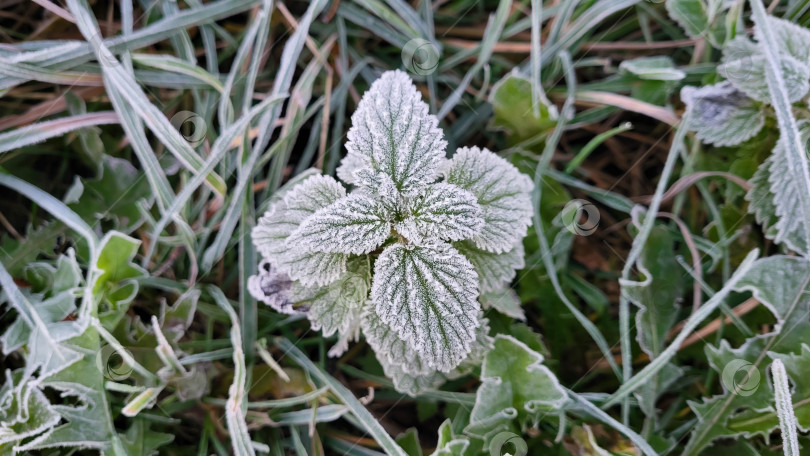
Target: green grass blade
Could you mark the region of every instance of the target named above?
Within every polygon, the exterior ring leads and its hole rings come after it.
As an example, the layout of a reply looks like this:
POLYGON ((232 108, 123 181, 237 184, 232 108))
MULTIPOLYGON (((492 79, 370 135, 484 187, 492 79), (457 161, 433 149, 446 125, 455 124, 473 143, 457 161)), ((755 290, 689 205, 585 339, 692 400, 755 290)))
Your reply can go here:
POLYGON ((305 354, 286 338, 278 338, 275 343, 283 352, 291 358, 313 377, 330 388, 345 405, 349 407, 354 416, 362 423, 369 435, 373 437, 386 453, 395 456, 407 456, 403 450, 385 430, 378 421, 359 401, 348 389, 337 380, 316 366, 305 354))

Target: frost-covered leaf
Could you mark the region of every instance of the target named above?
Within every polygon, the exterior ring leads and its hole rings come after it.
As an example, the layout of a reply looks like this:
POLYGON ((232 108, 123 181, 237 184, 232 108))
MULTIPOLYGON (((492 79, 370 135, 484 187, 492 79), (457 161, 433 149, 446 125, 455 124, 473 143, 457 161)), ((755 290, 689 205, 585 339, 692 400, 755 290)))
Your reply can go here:
POLYGON ((415 396, 423 392, 436 389, 439 386, 446 380, 445 376, 440 372, 432 370, 424 374, 414 374, 408 373, 405 369, 405 365, 398 365, 390 364, 387 359, 378 353, 377 358, 381 365, 386 376, 391 379, 396 390, 408 395, 415 396))
POLYGON ((410 348, 391 327, 382 321, 370 305, 363 312, 361 318, 361 327, 366 340, 373 349, 377 358, 381 365, 386 376, 391 379, 397 391, 414 396, 425 391, 435 389, 446 380, 445 376, 430 366, 424 356, 410 348))
MULTIPOLYGON (((59 391, 62 397, 72 399, 75 404, 66 404, 54 405, 54 409, 62 416, 64 423, 55 428, 52 433, 27 443, 24 447, 26 450, 66 446, 75 446, 83 448, 97 448, 104 449, 114 445, 117 438, 111 421, 109 421, 105 394, 101 372, 96 367, 96 356, 91 351, 79 362, 60 372, 44 382, 43 386, 59 391)), ((98 345, 98 335, 90 328, 77 343, 84 348, 98 345)))
MULTIPOLYGON (((750 97, 762 102, 771 103, 769 91, 765 73, 766 59, 762 48, 744 36, 738 36, 724 46, 722 64, 717 67, 718 72, 736 87, 744 92, 750 97)), ((800 34, 796 34, 798 42, 794 42, 790 35, 778 34, 777 38, 780 42, 778 53, 781 70, 789 100, 795 102, 802 98, 810 88, 810 63, 807 58, 805 50, 799 50, 797 44, 804 41, 800 34)), ((777 28, 786 27, 789 22, 772 18, 776 23, 771 24, 777 28)))
POLYGON ((443 171, 446 181, 469 191, 475 195, 483 213, 484 225, 480 233, 472 238, 478 248, 497 253, 509 251, 525 236, 532 219, 532 208, 530 194, 533 188, 533 183, 529 177, 521 173, 510 163, 486 149, 474 147, 459 149, 443 171))
POLYGON ((643 57, 622 61, 619 67, 621 71, 634 75, 639 78, 646 80, 669 81, 678 81, 684 78, 685 74, 682 70, 678 70, 675 66, 671 58, 667 56, 655 56, 653 57, 643 57))
POLYGON ((559 410, 567 400, 567 395, 552 372, 541 363, 544 357, 510 335, 499 334, 495 336, 494 347, 485 358, 482 366, 481 379, 482 383, 476 394, 476 402, 470 418, 470 423, 465 430, 468 434, 482 437, 499 429, 508 429, 515 418, 523 425, 528 424, 541 413, 559 410))
POLYGON ((338 332, 338 339, 334 345, 327 352, 328 356, 334 358, 342 356, 348 349, 349 343, 353 341, 358 341, 360 337, 360 328, 361 322, 359 310, 349 315, 350 320, 346 329, 338 332))
POLYGON ((292 295, 293 282, 287 274, 280 272, 268 260, 264 260, 259 264, 257 274, 249 277, 247 284, 249 293, 257 300, 263 302, 271 307, 278 312, 288 314, 292 314, 306 311, 303 309, 297 309, 293 306, 292 295))
POLYGON ((51 429, 60 421, 61 417, 53 408, 43 392, 29 383, 20 385, 23 375, 22 370, 13 371, 5 370, 5 382, 0 390, 0 445, 17 443, 29 437, 38 435, 51 429))
POLYGON ((720 13, 723 8, 728 8, 729 2, 698 0, 666 0, 666 8, 670 16, 678 23, 691 38, 698 38, 707 36, 712 44, 719 47, 725 38, 726 34, 724 15, 720 13))
POLYGON ((14 347, 21 347, 24 339, 27 350, 24 376, 28 377, 37 371, 40 378, 45 378, 77 362, 82 356, 68 341, 81 334, 84 328, 81 321, 63 321, 58 317, 64 313, 73 311, 73 295, 66 291, 50 298, 41 311, 37 309, 43 304, 40 295, 24 295, 0 263, 0 283, 3 292, 0 296, 0 300, 8 302, 18 313, 17 321, 22 323, 14 323, 10 329, 14 331, 11 335, 5 335, 3 341, 14 347))
POLYGON ((740 144, 756 135, 763 128, 765 121, 765 113, 758 105, 727 81, 719 84, 697 88, 688 86, 683 88, 681 92, 681 98, 687 106, 691 109, 692 115, 689 126, 703 142, 720 146, 728 146, 740 144))
POLYGON ((470 238, 478 234, 483 226, 484 222, 481 209, 473 194, 454 185, 446 183, 437 183, 426 188, 424 192, 408 200, 404 209, 405 219, 394 224, 394 228, 411 242, 418 243, 439 239, 449 241, 456 241, 470 238))
MULTIPOLYGON (((763 352, 772 358, 781 357, 790 373, 791 365, 782 354, 799 354, 810 337, 810 326, 807 319, 810 314, 810 262, 802 258, 782 256, 774 256, 757 260, 736 287, 738 291, 752 291, 755 298, 774 314, 776 321, 773 331, 750 338, 738 348, 732 348, 725 339, 718 347, 707 346, 706 353, 712 368, 719 372, 724 393, 689 404, 698 418, 684 454, 696 455, 718 438, 731 438, 742 435, 769 435, 778 425, 774 404, 773 388, 766 382, 768 361, 763 352)), ((796 408, 796 414, 802 429, 810 430, 810 407, 809 403, 796 408)), ((810 388, 803 388, 800 395, 797 388, 794 400, 799 403, 810 397, 810 388)), ((806 371, 806 364, 798 370, 806 371)))
POLYGON ((444 374, 448 380, 451 380, 468 374, 481 364, 485 357, 492 349, 494 340, 489 334, 490 331, 489 320, 483 316, 483 311, 479 311, 478 320, 479 324, 476 330, 475 337, 472 343, 470 352, 464 360, 453 370, 444 374))
POLYGON ((454 247, 472 263, 478 275, 481 292, 485 293, 501 289, 515 278, 516 271, 524 267, 524 250, 522 242, 518 242, 512 249, 504 253, 495 253, 479 248, 471 241, 454 242, 454 247))
MULTIPOLYGON (((772 153, 758 169, 751 180, 752 187, 746 198, 750 201, 749 209, 755 216, 758 223, 762 224, 767 237, 775 242, 784 244, 789 248, 803 254, 810 252, 810 240, 806 239, 805 234, 804 222, 798 214, 802 214, 801 199, 797 196, 803 189, 802 185, 794 179, 789 164, 787 147, 784 140, 780 138, 772 153)), ((799 128, 802 143, 807 144, 810 139, 810 121, 800 121, 799 128)))
POLYGON ((273 260, 286 254, 290 249, 287 239, 306 218, 312 215, 318 210, 326 207, 345 196, 346 192, 342 185, 329 176, 318 175, 310 177, 287 190, 283 198, 272 205, 264 216, 260 218, 252 233, 253 242, 259 252, 266 258, 273 260))
POLYGON ((346 195, 345 189, 330 176, 315 175, 286 190, 283 199, 275 202, 259 220, 252 232, 253 243, 262 256, 278 268, 279 272, 285 273, 295 280, 300 280, 306 284, 324 285, 336 279, 345 271, 347 255, 340 253, 327 253, 320 251, 305 251, 293 248, 289 238, 304 220, 319 210, 332 204, 346 195))
POLYGON ((458 436, 453 433, 452 424, 449 418, 442 423, 438 430, 438 441, 434 452, 429 456, 465 456, 470 445, 469 438, 463 435, 458 436))
MULTIPOLYGON (((621 280, 621 292, 639 309, 636 315, 636 337, 641 349, 654 360, 665 348, 669 332, 677 321, 684 289, 682 273, 678 269, 680 265, 672 253, 674 249, 674 241, 666 228, 658 226, 651 231, 636 265, 643 279, 642 281, 621 280)), ((662 391, 681 376, 682 370, 670 363, 650 382, 645 383, 636 393, 640 407, 647 416, 656 416, 655 404, 662 391)))
POLYGON ((408 344, 387 324, 381 320, 376 311, 371 307, 367 307, 363 312, 361 318, 362 331, 368 343, 373 349, 377 355, 378 360, 384 360, 388 366, 402 366, 401 371, 416 375, 426 374, 435 370, 430 365, 428 361, 418 352, 410 348, 408 344))
POLYGON ((365 254, 374 250, 382 244, 390 234, 391 228, 387 211, 375 198, 363 193, 353 193, 329 206, 319 210, 300 225, 290 238, 291 247, 306 252, 340 253, 347 254, 365 254))
POLYGON ((364 193, 379 202, 385 212, 389 214, 397 214, 404 205, 405 199, 390 176, 385 173, 375 171, 370 168, 361 168, 355 172, 355 183, 358 188, 357 192, 364 193))
POLYGON ((422 246, 396 244, 386 248, 376 261, 371 296, 377 312, 383 322, 390 326, 410 348, 420 353, 431 367, 447 372, 455 367, 469 354, 478 324, 477 315, 481 305, 477 302, 478 291, 477 276, 470 262, 449 245, 441 244, 422 246))
POLYGON ((526 317, 519 298, 514 290, 506 287, 482 293, 479 299, 484 308, 491 308, 512 318, 525 321, 526 317))
POLYGON ((340 164, 335 171, 340 180, 348 184, 355 184, 359 181, 355 175, 355 172, 365 167, 369 166, 366 162, 363 156, 355 153, 349 153, 342 159, 340 164))
POLYGON ((411 194, 436 179, 438 162, 444 158, 446 143, 436 117, 429 114, 429 108, 407 74, 399 70, 384 72, 363 96, 352 118, 352 126, 348 133, 346 166, 356 167, 360 161, 376 171, 388 174, 403 194, 411 194))
POLYGON ((295 283, 292 288, 291 301, 299 308, 308 308, 307 315, 314 330, 322 330, 324 336, 328 337, 337 332, 344 334, 348 333, 351 328, 354 319, 368 299, 370 276, 369 261, 364 258, 359 258, 349 263, 347 272, 340 278, 326 286, 311 288, 295 283))

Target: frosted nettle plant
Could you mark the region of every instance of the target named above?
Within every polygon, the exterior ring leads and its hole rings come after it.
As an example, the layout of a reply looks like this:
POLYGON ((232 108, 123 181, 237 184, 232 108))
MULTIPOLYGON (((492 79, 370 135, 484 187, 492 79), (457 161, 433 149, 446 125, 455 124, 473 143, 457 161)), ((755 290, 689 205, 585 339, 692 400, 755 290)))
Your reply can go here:
POLYGON ((314 329, 321 329, 326 337, 338 332, 340 341, 329 353, 339 357, 361 329, 387 374, 399 389, 412 394, 463 373, 482 359, 492 344, 478 294, 501 292, 523 265, 522 241, 532 220, 530 194, 534 184, 514 166, 486 149, 460 148, 451 160, 446 158, 444 134, 408 76, 399 70, 384 73, 363 97, 352 119, 353 125, 348 134, 347 153, 337 172, 342 181, 355 187, 350 193, 335 179, 320 174, 298 179, 281 190, 253 231, 253 241, 263 258, 259 273, 248 280, 251 294, 282 313, 306 313, 314 329))

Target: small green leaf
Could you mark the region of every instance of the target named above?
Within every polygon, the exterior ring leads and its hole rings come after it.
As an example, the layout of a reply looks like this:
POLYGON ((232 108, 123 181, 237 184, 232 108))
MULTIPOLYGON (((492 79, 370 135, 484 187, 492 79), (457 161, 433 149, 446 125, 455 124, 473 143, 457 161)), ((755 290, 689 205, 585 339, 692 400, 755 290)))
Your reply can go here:
POLYGON ((542 364, 543 356, 511 336, 500 334, 495 336, 494 347, 484 359, 481 376, 482 383, 476 394, 476 402, 470 418, 470 423, 465 430, 469 434, 482 437, 499 429, 511 429, 511 423, 515 419, 524 426, 544 413, 559 410, 567 400, 567 395, 552 372, 542 364))
POLYGON ((550 132, 556 124, 557 112, 555 105, 547 105, 539 103, 539 115, 535 115, 532 103, 532 92, 530 80, 513 72, 494 84, 489 102, 493 105, 494 114, 492 123, 495 128, 504 130, 508 134, 509 144, 517 144, 550 132))

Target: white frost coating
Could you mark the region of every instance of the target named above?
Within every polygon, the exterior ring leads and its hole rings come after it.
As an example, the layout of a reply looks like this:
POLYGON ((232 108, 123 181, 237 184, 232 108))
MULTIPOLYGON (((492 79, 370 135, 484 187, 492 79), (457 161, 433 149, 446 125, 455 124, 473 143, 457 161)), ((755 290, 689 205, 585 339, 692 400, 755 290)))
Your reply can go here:
POLYGON ((361 155, 349 153, 342 159, 340 164, 336 170, 337 175, 340 180, 348 184, 356 184, 357 180, 355 176, 356 171, 362 168, 370 166, 368 160, 361 155))
POLYGON ((690 120, 689 128, 696 131, 696 136, 704 142, 721 146, 729 146, 741 143, 756 135, 763 128, 765 121, 764 111, 742 92, 738 90, 729 82, 724 82, 699 88, 687 86, 681 90, 681 98, 691 110, 693 116, 690 120))
POLYGON ((798 422, 795 415, 789 386, 788 377, 784 364, 780 359, 775 359, 771 366, 774 388, 775 403, 782 437, 784 454, 786 456, 799 456, 799 448, 797 432, 798 422))
POLYGON ((360 332, 360 316, 359 312, 353 312, 351 315, 351 321, 348 328, 344 331, 338 331, 338 341, 330 349, 327 353, 329 357, 335 358, 343 355, 347 351, 350 342, 359 340, 360 332))
POLYGON ((524 259, 524 248, 521 240, 510 250, 504 253, 494 253, 479 248, 471 241, 456 242, 453 246, 472 263, 478 275, 482 294, 500 289, 512 281, 516 274, 516 270, 521 269, 525 266, 524 259))
POLYGON ((269 261, 263 260, 259 265, 257 274, 249 277, 247 285, 249 293, 257 300, 263 302, 271 307, 278 312, 288 314, 301 313, 293 307, 292 293, 291 293, 293 282, 287 274, 279 272, 269 261))
POLYGON ((385 375, 391 379, 397 391, 413 396, 415 396, 425 391, 434 390, 444 382, 446 378, 443 374, 434 370, 424 374, 417 375, 411 374, 403 370, 403 365, 396 365, 390 364, 386 358, 377 352, 377 358, 383 368, 385 375))
MULTIPOLYGON (((751 180, 752 188, 746 197, 750 202, 749 211, 754 213, 757 220, 765 229, 766 236, 778 243, 783 243, 791 249, 804 254, 810 253, 810 240, 805 238, 804 223, 801 217, 796 215, 801 213, 801 199, 796 196, 802 189, 801 183, 791 178, 794 174, 790 168, 787 155, 788 151, 783 139, 781 137, 770 155, 758 169, 751 180)), ((810 137, 810 122, 801 120, 798 124, 802 142, 806 144, 810 137)))
POLYGON ((447 241, 456 241, 471 238, 480 232, 484 223, 482 216, 482 211, 473 194, 454 185, 446 183, 438 183, 427 187, 423 193, 407 200, 404 210, 406 217, 403 221, 395 224, 394 228, 410 241, 419 244, 432 239, 441 239, 447 241))
POLYGON ((355 192, 327 207, 320 210, 305 220, 291 236, 290 241, 293 250, 298 249, 309 252, 318 252, 356 254, 366 254, 380 246, 390 234, 391 227, 388 219, 387 212, 381 203, 367 194, 355 192))
POLYGON ((355 316, 367 300, 368 294, 369 266, 365 259, 351 260, 348 266, 349 271, 340 278, 326 286, 317 288, 306 287, 296 283, 291 289, 291 301, 305 305, 309 309, 307 315, 314 330, 322 330, 325 337, 329 337, 336 332, 347 333, 355 320, 355 316))
POLYGON ((465 189, 474 194, 482 208, 485 223, 480 233, 472 239, 479 248, 496 253, 508 252, 527 234, 527 228, 532 224, 532 207, 530 194, 533 188, 532 180, 507 161, 486 149, 470 148, 459 148, 444 172, 446 181, 465 189))
POLYGON ((388 174, 403 194, 412 194, 425 185, 435 181, 438 165, 445 155, 446 143, 436 117, 429 114, 429 108, 407 74, 399 70, 384 72, 363 96, 352 118, 352 126, 348 133, 347 151, 349 155, 347 167, 359 162, 359 157, 364 157, 373 169, 388 174))
POLYGON ((388 247, 382 252, 375 265, 371 296, 377 312, 382 321, 389 325, 412 349, 420 353, 430 366, 445 372, 452 370, 467 356, 471 349, 470 345, 475 337, 475 330, 480 324, 477 317, 480 306, 477 300, 478 292, 478 278, 470 262, 448 244, 437 244, 421 246, 397 244, 388 247))
POLYGON ((393 329, 381 320, 372 306, 365 309, 361 317, 361 327, 367 342, 377 354, 378 359, 384 359, 387 364, 393 366, 400 366, 400 371, 413 375, 423 375, 435 371, 419 353, 411 349, 399 336, 393 329))
POLYGON ((375 171, 369 168, 360 168, 354 174, 355 178, 355 182, 358 187, 358 191, 377 199, 387 213, 394 214, 398 212, 403 204, 403 197, 397 188, 391 177, 384 173, 375 171))
POLYGON ((329 176, 316 175, 306 179, 287 192, 282 200, 273 204, 253 229, 252 234, 253 243, 263 257, 278 268, 278 272, 287 273, 293 280, 300 280, 309 285, 324 285, 336 279, 345 271, 346 255, 340 254, 297 250, 292 248, 290 237, 302 222, 320 209, 325 208, 346 195, 345 188, 329 176))
POLYGON ((472 371, 476 366, 480 365, 483 360, 489 352, 494 346, 494 339, 489 334, 489 320, 483 316, 483 311, 479 311, 478 317, 479 325, 476 331, 475 339, 471 345, 471 351, 458 367, 445 374, 446 378, 451 380, 466 375, 472 371))
MULTIPOLYGON (((755 100, 771 104, 770 93, 766 82, 765 67, 768 64, 761 48, 745 36, 738 36, 726 44, 723 50, 722 64, 717 67, 717 72, 727 79, 739 89, 755 100)), ((810 68, 807 61, 806 50, 810 43, 804 44, 805 50, 797 52, 804 41, 807 31, 803 34, 794 34, 788 33, 788 25, 799 28, 787 21, 771 18, 778 22, 771 25, 776 29, 785 29, 776 34, 782 48, 778 50, 780 60, 780 64, 789 99, 792 103, 800 100, 810 90, 810 68)))
POLYGON ((335 180, 329 176, 317 175, 309 178, 294 187, 285 196, 282 201, 275 202, 259 221, 252 231, 253 243, 261 254, 272 261, 274 257, 285 254, 289 248, 287 239, 298 226, 308 217, 318 210, 328 206, 346 195, 345 189, 335 180))

